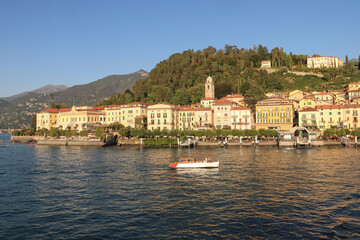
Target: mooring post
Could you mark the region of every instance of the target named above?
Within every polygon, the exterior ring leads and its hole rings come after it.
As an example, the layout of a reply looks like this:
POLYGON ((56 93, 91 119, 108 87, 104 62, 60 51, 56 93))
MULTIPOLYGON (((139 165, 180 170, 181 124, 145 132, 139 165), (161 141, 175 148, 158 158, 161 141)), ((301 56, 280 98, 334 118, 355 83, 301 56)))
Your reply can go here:
POLYGON ((240 147, 242 144, 242 137, 240 137, 240 147))

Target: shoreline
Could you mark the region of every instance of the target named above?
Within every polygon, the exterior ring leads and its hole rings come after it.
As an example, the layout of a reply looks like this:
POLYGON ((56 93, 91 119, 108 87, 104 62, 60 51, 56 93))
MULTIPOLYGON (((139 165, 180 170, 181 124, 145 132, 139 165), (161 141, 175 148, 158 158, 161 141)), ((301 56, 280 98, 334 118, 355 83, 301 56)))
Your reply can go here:
MULTIPOLYGON (((35 143, 39 145, 58 146, 90 146, 101 147, 115 145, 119 147, 158 147, 175 148, 179 148, 178 144, 156 146, 152 145, 144 145, 140 139, 120 139, 117 143, 113 140, 106 142, 102 141, 99 139, 81 139, 77 138, 63 139, 65 138, 59 139, 49 138, 34 136, 11 136, 11 144, 22 143, 35 143)), ((322 147, 343 146, 340 141, 335 141, 331 140, 327 141, 320 140, 312 141, 310 145, 297 146, 294 141, 282 141, 278 142, 275 140, 271 140, 267 141, 260 141, 256 144, 250 141, 243 141, 240 145, 240 142, 230 141, 225 144, 222 142, 217 142, 199 141, 195 148, 215 148, 238 147, 268 147, 291 148, 307 148, 322 147)), ((350 146, 357 147, 358 144, 353 141, 351 142, 347 142, 346 146, 350 146)))

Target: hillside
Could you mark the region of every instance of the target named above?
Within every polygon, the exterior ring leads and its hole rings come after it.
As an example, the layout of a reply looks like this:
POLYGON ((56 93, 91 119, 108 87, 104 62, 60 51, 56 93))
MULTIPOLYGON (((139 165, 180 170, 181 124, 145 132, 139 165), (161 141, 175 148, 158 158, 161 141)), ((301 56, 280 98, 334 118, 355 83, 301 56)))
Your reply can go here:
POLYGON ((62 91, 67 89, 68 87, 64 85, 46 85, 46 86, 36 89, 32 91, 26 91, 9 97, 5 97, 1 98, 0 99, 6 100, 6 101, 10 102, 16 99, 24 96, 31 93, 41 94, 46 93, 53 93, 62 91))
POLYGON ((306 66, 307 55, 298 55, 290 53, 286 53, 282 48, 275 48, 270 51, 265 47, 260 45, 251 49, 239 49, 238 47, 226 45, 224 49, 218 50, 211 46, 205 49, 197 51, 189 50, 171 55, 168 59, 159 62, 146 79, 138 81, 132 90, 122 94, 117 93, 112 95, 108 100, 98 103, 98 105, 115 104, 127 103, 133 101, 138 101, 151 103, 166 102, 178 105, 187 105, 199 102, 204 95, 204 81, 209 75, 215 80, 216 97, 220 98, 225 95, 232 93, 240 93, 249 98, 258 96, 263 97, 265 92, 271 92, 275 91, 279 92, 297 89, 312 91, 326 91, 326 90, 343 88, 348 82, 360 80, 359 72, 352 66, 346 66, 340 69, 330 69, 316 70, 325 77, 311 76, 301 76, 292 74, 287 70, 304 71, 309 71, 306 66), (260 69, 262 60, 270 60, 272 66, 279 71, 269 73, 265 70, 260 69))
POLYGON ((132 88, 136 81, 145 78, 147 75, 147 71, 141 70, 134 73, 123 75, 112 75, 87 84, 74 86, 66 89, 63 91, 54 93, 46 92, 47 88, 51 92, 53 88, 48 88, 44 87, 27 93, 21 96, 18 96, 10 102, 4 100, 0 100, 0 129, 9 128, 17 128, 28 125, 35 114, 40 111, 47 108, 53 95, 54 102, 59 103, 65 103, 70 106, 74 105, 93 105, 109 96, 114 92, 118 92, 123 93, 127 88, 132 88))
POLYGON ((64 91, 54 94, 54 101, 58 103, 65 103, 69 105, 93 105, 102 100, 109 97, 115 92, 122 93, 127 89, 131 89, 139 79, 143 79, 147 76, 147 72, 143 70, 140 70, 134 73, 123 75, 111 75, 88 84, 81 85, 77 85, 69 88, 64 91))

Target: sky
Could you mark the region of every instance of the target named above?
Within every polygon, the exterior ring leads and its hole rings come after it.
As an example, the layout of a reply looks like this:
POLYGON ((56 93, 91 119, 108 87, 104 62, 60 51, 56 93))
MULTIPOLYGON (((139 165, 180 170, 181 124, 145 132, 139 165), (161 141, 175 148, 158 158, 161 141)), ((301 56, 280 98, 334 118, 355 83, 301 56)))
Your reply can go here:
POLYGON ((6 97, 25 91, 33 90, 49 84, 71 86, 88 83, 113 74, 128 74, 142 69, 149 71, 155 67, 158 62, 167 59, 170 55, 190 49, 199 50, 212 46, 217 49, 224 48, 225 44, 235 45, 241 48, 251 48, 255 45, 261 44, 270 50, 275 47, 283 47, 287 53, 329 56, 356 58, 360 55, 360 31, 359 24, 360 0, 326 1, 321 0, 283 1, 255 0, 251 1, 245 0, 183 0, 179 1, 165 0, 133 0, 129 1, 115 0, 31 0, 0 0, 0 97, 6 97))

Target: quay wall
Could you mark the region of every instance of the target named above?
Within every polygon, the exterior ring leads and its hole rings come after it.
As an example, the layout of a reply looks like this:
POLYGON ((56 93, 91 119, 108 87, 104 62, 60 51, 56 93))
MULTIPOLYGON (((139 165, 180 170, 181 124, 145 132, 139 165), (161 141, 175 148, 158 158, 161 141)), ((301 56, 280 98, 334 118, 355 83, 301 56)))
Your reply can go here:
POLYGON ((37 136, 11 136, 11 143, 24 143, 35 142, 39 140, 39 137, 37 136))
POLYGON ((55 139, 42 139, 37 142, 38 145, 48 145, 67 146, 103 146, 104 144, 103 142, 99 140, 100 141, 79 140, 77 139, 73 140, 55 139))

